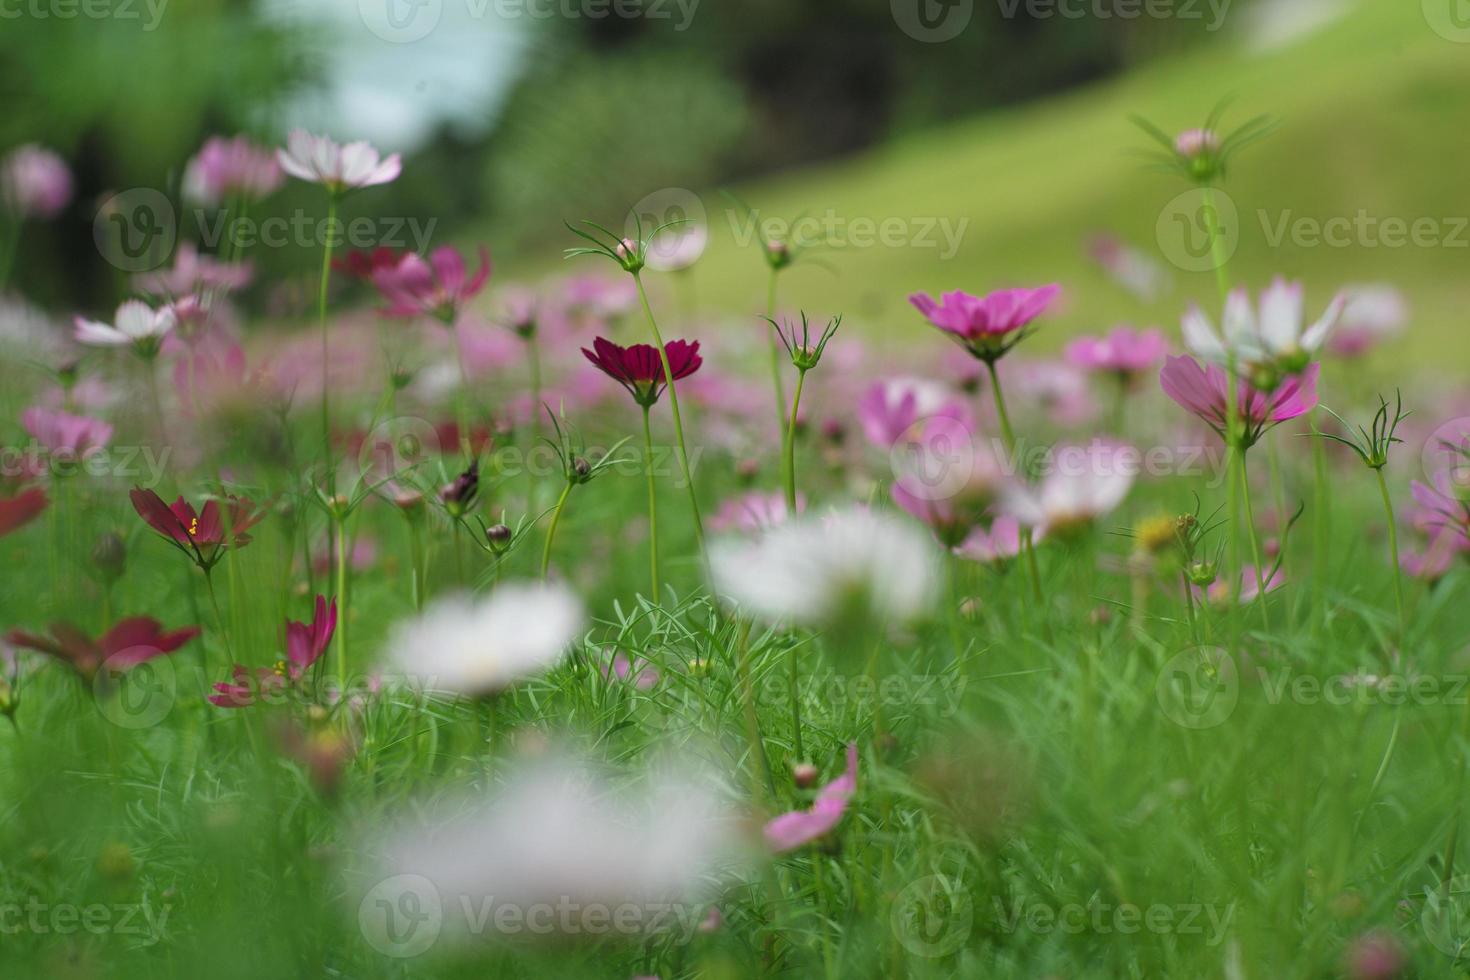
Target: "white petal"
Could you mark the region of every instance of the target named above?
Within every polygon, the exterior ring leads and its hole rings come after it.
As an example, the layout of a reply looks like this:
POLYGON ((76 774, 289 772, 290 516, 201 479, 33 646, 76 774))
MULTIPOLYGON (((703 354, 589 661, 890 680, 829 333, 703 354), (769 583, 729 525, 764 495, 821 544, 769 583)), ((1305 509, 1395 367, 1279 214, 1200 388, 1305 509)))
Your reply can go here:
POLYGON ((79 317, 74 320, 76 329, 75 338, 80 343, 93 346, 123 346, 131 343, 131 339, 109 325, 101 322, 88 320, 79 317))
POLYGON ((1260 334, 1268 351, 1274 355, 1291 351, 1297 347, 1302 325, 1302 288, 1300 283, 1291 283, 1278 278, 1262 293, 1260 300, 1260 334))
POLYGON ((1254 314, 1248 293, 1243 289, 1231 290, 1227 297, 1223 321, 1224 340, 1227 347, 1239 357, 1251 359, 1262 353, 1254 314))
POLYGON ((1345 295, 1340 294, 1333 299, 1320 319, 1304 332, 1301 339, 1301 348, 1310 353, 1318 351, 1339 321, 1347 300, 1345 295))
POLYGON ((1192 305, 1185 314, 1181 322, 1181 328, 1184 344, 1190 352, 1201 358, 1219 362, 1225 361, 1227 356, 1224 346, 1215 332, 1208 319, 1198 307, 1192 305))

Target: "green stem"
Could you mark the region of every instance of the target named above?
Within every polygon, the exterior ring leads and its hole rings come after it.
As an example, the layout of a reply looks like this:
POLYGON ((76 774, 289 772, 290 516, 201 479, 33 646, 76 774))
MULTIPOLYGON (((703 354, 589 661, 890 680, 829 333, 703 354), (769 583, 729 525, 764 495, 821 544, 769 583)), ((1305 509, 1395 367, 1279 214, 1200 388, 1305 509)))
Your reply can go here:
MULTIPOLYGON (((1007 410, 999 377, 994 360, 985 360, 990 378, 992 393, 1006 451, 1015 459, 1016 440, 1007 410)), ((1021 531, 1021 548, 1025 557, 1034 597, 1038 604, 1044 602, 1038 564, 1036 560, 1032 529, 1028 527, 1021 531)))
POLYGON ((1400 569, 1397 531, 1392 501, 1382 467, 1374 467, 1382 497, 1388 526, 1389 548, 1390 552, 1389 556, 1394 575, 1396 607, 1399 625, 1399 644, 1404 642, 1407 630, 1401 567, 1400 569))
POLYGON ((667 384, 680 464, 689 497, 696 535, 701 554, 705 553, 704 532, 685 442, 675 381, 666 350, 640 275, 634 272, 634 277, 643 309, 649 324, 667 384))
POLYGON ((213 584, 211 570, 205 570, 205 575, 207 591, 216 620, 220 634, 230 661, 234 661, 233 651, 226 626, 213 584))
POLYGON ((658 560, 658 544, 655 477, 653 469, 653 445, 651 436, 650 417, 651 404, 643 406, 643 429, 646 451, 644 460, 648 497, 650 566, 652 597, 655 602, 659 601, 660 594, 658 560))
POLYGON ((571 489, 572 484, 570 480, 566 482, 555 506, 544 545, 541 566, 541 577, 543 581, 547 578, 552 547, 556 531, 571 489))
POLYGON ((1263 625, 1269 633, 1270 624, 1266 601, 1265 572, 1262 562, 1258 539, 1254 523, 1251 497, 1246 466, 1246 455, 1243 451, 1238 454, 1238 477, 1240 484, 1247 535, 1251 551, 1258 591, 1255 602, 1260 606, 1263 625))
POLYGON ((786 415, 786 403, 780 367, 780 355, 777 337, 777 329, 773 323, 775 312, 778 269, 771 268, 768 280, 766 312, 768 331, 768 341, 774 392, 776 401, 776 417, 778 421, 778 431, 782 430, 786 415))
POLYGON ((784 439, 786 500, 789 515, 794 518, 797 513, 794 440, 799 406, 804 384, 806 370, 799 370, 797 385, 795 389, 789 420, 784 439))
POLYGON ((335 492, 331 454, 328 370, 330 355, 327 321, 327 306, 331 259, 335 243, 335 232, 337 205, 337 195, 329 191, 329 201, 318 297, 318 311, 321 340, 322 372, 321 415, 323 438, 323 448, 329 492, 335 492))
POLYGON ((348 674, 347 665, 347 626, 348 622, 347 597, 347 567, 348 563, 346 549, 345 520, 333 517, 333 526, 336 568, 335 573, 336 577, 335 594, 338 605, 338 619, 334 635, 337 657, 338 679, 342 697, 345 698, 348 674))
MULTIPOLYGON (((1323 605, 1329 557, 1328 547, 1329 543, 1330 507, 1327 483, 1325 446, 1317 422, 1317 412, 1315 408, 1309 415, 1313 446, 1314 496, 1313 561, 1314 580, 1319 586, 1311 590, 1313 607, 1312 630, 1314 638, 1318 636, 1323 619, 1323 605)), ((1393 557, 1397 564, 1397 554, 1393 557)))
POLYGON ((1187 617, 1196 646, 1202 645, 1202 641, 1195 609, 1193 593, 1193 587, 1186 574, 1182 570, 1180 576, 1184 588, 1186 601, 1187 617))

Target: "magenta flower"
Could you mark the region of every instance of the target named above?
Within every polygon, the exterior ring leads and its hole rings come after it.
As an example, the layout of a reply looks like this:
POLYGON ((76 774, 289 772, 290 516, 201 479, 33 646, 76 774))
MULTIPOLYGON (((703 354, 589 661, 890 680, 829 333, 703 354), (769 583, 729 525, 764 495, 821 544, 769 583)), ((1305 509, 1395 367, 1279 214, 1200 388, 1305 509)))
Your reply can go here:
POLYGON ((1205 128, 1195 128, 1181 132, 1175 139, 1174 146, 1178 155, 1189 160, 1208 154, 1218 153, 1221 146, 1219 137, 1213 130, 1205 128))
POLYGON ((1100 337, 1086 336, 1078 338, 1067 345, 1065 353, 1067 360, 1079 367, 1093 371, 1114 373, 1127 380, 1156 366, 1168 354, 1168 343, 1161 331, 1155 328, 1140 331, 1126 326, 1118 326, 1105 336, 1100 337))
POLYGON ((247 531, 265 517, 266 511, 247 498, 226 495, 223 509, 219 500, 209 499, 198 512, 181 496, 171 505, 166 504, 154 491, 135 487, 129 494, 136 513, 156 532, 182 551, 207 572, 215 565, 228 547, 242 548, 253 540, 247 531))
MULTIPOLYGON (((785 499, 784 493, 766 493, 755 491, 742 496, 726 500, 709 522, 710 529, 716 531, 732 530, 753 533, 763 532, 786 523, 790 516, 785 499)), ((805 501, 803 495, 797 494, 797 514, 805 510, 805 501)))
POLYGON ((22 219, 33 218, 47 219, 55 216, 70 202, 73 189, 72 176, 65 162, 55 153, 36 144, 25 144, 11 151, 0 163, 0 199, 9 211, 22 219))
POLYGON ((856 743, 850 743, 847 748, 847 766, 844 774, 821 789, 811 809, 788 812, 772 819, 765 826, 763 832, 767 845, 776 853, 787 852, 826 835, 834 829, 840 821, 857 789, 858 761, 859 757, 856 743))
POLYGON ((399 317, 430 316, 452 326, 464 305, 484 288, 490 274, 490 262, 488 252, 483 245, 478 250, 480 265, 474 276, 469 276, 464 260, 455 248, 444 246, 434 250, 427 261, 416 253, 406 253, 393 265, 378 269, 372 273, 372 280, 389 304, 384 315, 399 317))
POLYGON ((967 403, 943 384, 925 379, 896 378, 875 383, 860 399, 857 408, 858 419, 869 442, 882 451, 891 451, 896 444, 914 438, 913 427, 919 422, 938 417, 952 420, 969 431, 974 429, 973 415, 967 403))
POLYGON ((111 424, 98 419, 51 410, 40 406, 32 406, 21 415, 22 424, 29 434, 55 457, 74 460, 85 458, 101 450, 111 439, 114 429, 111 424))
POLYGON ((1035 288, 1018 288, 995 291, 981 298, 958 290, 943 294, 939 303, 925 294, 912 294, 909 301, 934 326, 946 332, 974 356, 989 363, 998 359, 1029 333, 1028 327, 1060 293, 1060 285, 1053 284, 1035 288))
MULTIPOLYGON (((1021 550, 1021 525, 1014 517, 1007 515, 996 516, 989 530, 976 526, 953 551, 956 556, 983 563, 992 564, 1011 559, 1019 555, 1021 550)), ((1040 539, 1040 534, 1033 536, 1033 541, 1040 539)))
MULTIPOLYGON (((1238 604, 1244 605, 1252 602, 1261 595, 1261 584, 1257 579, 1257 566, 1247 564, 1242 567, 1238 585, 1233 594, 1230 582, 1219 578, 1204 591, 1192 586, 1198 597, 1216 605, 1228 603, 1233 599, 1238 604)), ((1283 587, 1285 583, 1285 576, 1280 567, 1269 569, 1269 574, 1264 577, 1265 594, 1269 594, 1283 587)))
POLYGON ((105 663, 110 670, 125 670, 178 649, 200 633, 198 627, 187 627, 169 632, 163 630, 160 623, 150 617, 136 617, 122 620, 99 639, 94 640, 72 626, 62 623, 52 624, 49 635, 38 635, 14 630, 5 637, 11 645, 48 654, 69 665, 83 677, 90 680, 105 663))
POLYGON ((253 268, 249 262, 224 262, 207 255, 201 255, 195 245, 186 242, 180 245, 175 256, 174 266, 170 269, 137 276, 133 282, 140 292, 166 297, 186 297, 198 292, 221 293, 242 289, 252 281, 253 268))
POLYGON ((350 250, 343 257, 332 260, 331 269, 355 279, 371 282, 380 271, 390 270, 396 267, 406 253, 386 246, 379 246, 369 250, 350 250))
POLYGON ((1449 572, 1457 556, 1470 553, 1470 538, 1464 538, 1452 530, 1433 535, 1420 553, 1405 549, 1398 558, 1401 569, 1410 576, 1432 582, 1437 581, 1449 572))
MULTIPOLYGON (((623 347, 598 336, 593 342, 593 351, 583 347, 582 352, 588 361, 625 388, 639 405, 646 408, 655 404, 668 383, 657 348, 651 345, 639 344, 623 347)), ((681 380, 695 373, 703 364, 698 341, 671 340, 664 344, 664 351, 675 381, 681 380)))
POLYGON ((48 500, 43 488, 32 488, 10 497, 0 498, 0 537, 8 534, 28 524, 43 512, 48 504, 48 500))
POLYGON ((237 136, 231 139, 215 136, 207 140, 202 148, 186 165, 182 187, 185 197, 202 205, 213 207, 237 197, 258 201, 274 192, 284 183, 284 176, 275 153, 254 143, 244 136, 237 136))
POLYGON ((1417 507, 1410 519, 1414 525, 1435 539, 1446 535, 1457 550, 1470 549, 1470 487, 1461 486, 1457 481, 1460 470, 1444 470, 1433 474, 1431 485, 1417 480, 1411 483, 1411 493, 1417 507))
POLYGON ((215 694, 207 696, 210 703, 223 708, 249 707, 261 698, 269 699, 289 686, 296 684, 309 668, 318 661, 330 644, 337 621, 337 604, 335 598, 328 607, 326 598, 318 594, 315 601, 313 620, 309 623, 288 621, 285 626, 286 657, 271 667, 250 669, 236 663, 232 671, 232 682, 217 682, 214 686, 215 694))
MULTIPOLYGON (((1242 449, 1254 445, 1265 431, 1279 423, 1305 414, 1318 404, 1316 388, 1319 366, 1313 363, 1300 374, 1288 377, 1271 392, 1261 392, 1244 379, 1238 379, 1237 396, 1239 433, 1237 439, 1242 449)), ((1207 423, 1228 442, 1231 437, 1226 433, 1228 377, 1225 369, 1213 363, 1203 367, 1190 356, 1169 356, 1160 374, 1161 387, 1171 399, 1207 423)))
POLYGON ((401 161, 398 153, 382 159, 378 150, 364 140, 342 145, 324 136, 316 136, 302 129, 294 129, 288 136, 287 147, 276 151, 277 161, 286 173, 299 179, 323 185, 333 194, 340 194, 350 190, 390 183, 401 174, 401 161))

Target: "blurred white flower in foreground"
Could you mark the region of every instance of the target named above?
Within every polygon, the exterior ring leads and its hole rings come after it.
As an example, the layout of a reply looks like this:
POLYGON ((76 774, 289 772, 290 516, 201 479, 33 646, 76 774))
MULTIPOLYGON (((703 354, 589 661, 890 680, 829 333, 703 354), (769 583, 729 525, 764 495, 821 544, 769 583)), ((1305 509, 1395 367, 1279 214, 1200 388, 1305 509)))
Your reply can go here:
POLYGON ((415 619, 398 625, 391 634, 388 647, 393 670, 430 690, 475 696, 491 693, 554 665, 582 628, 585 613, 579 598, 561 585, 506 584, 482 600, 458 595, 437 601, 415 619))
POLYGON ((757 540, 724 540, 711 548, 711 565, 717 591, 763 618, 813 624, 825 622, 858 604, 875 617, 899 621, 915 619, 933 606, 939 583, 938 551, 929 536, 908 521, 852 507, 820 518, 807 518, 778 526, 757 540))
POLYGON ((514 771, 492 798, 443 804, 364 843, 364 852, 375 856, 377 875, 413 877, 431 882, 444 911, 446 929, 490 937, 503 932, 569 935, 585 931, 640 933, 684 929, 692 933, 704 916, 699 896, 711 876, 752 859, 747 827, 723 805, 712 781, 686 773, 646 774, 631 784, 614 784, 575 759, 553 753, 514 771), (496 917, 496 910, 514 906, 516 918, 496 917), (588 928, 596 912, 602 928, 588 928), (618 912, 609 924, 607 910, 618 912))
POLYGON ((1086 446, 1068 445, 1054 447, 1050 469, 1036 487, 1015 482, 1006 489, 1001 509, 1022 524, 1050 534, 1064 535, 1067 531, 1082 528, 1117 508, 1130 490, 1141 464, 1141 456, 1136 448, 1102 440, 1096 440, 1086 446))

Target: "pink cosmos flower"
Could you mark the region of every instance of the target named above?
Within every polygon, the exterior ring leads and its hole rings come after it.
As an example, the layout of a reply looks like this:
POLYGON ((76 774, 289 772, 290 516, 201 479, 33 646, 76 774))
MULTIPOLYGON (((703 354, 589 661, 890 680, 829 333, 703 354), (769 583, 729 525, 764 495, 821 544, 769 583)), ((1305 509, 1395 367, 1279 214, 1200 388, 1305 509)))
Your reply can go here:
POLYGON ((1457 483, 1458 470, 1444 470, 1432 474, 1432 484, 1416 481, 1411 482, 1411 491, 1416 507, 1410 518, 1414 525, 1432 537, 1447 536, 1457 549, 1470 549, 1470 488, 1457 483))
POLYGON ((202 148, 186 165, 183 180, 183 193, 188 199, 208 207, 216 206, 237 196, 251 200, 259 200, 275 192, 285 180, 275 153, 254 143, 243 135, 229 139, 216 136, 208 139, 202 148))
POLYGON ((113 325, 78 317, 74 319, 76 341, 82 345, 112 347, 132 346, 141 356, 149 357, 156 354, 164 339, 177 325, 177 315, 171 307, 165 307, 155 310, 140 300, 129 300, 118 306, 113 325))
POLYGON ((313 620, 309 623, 288 621, 285 626, 286 657, 271 667, 251 670, 236 663, 232 671, 232 682, 219 682, 214 685, 215 694, 208 696, 209 702, 223 708, 249 707, 261 698, 268 699, 298 682, 308 669, 319 660, 330 644, 337 621, 337 604, 335 598, 328 607, 326 598, 318 594, 315 601, 313 620))
POLYGON ((172 269, 136 276, 133 282, 140 292, 161 296, 186 297, 198 292, 221 293, 244 288, 253 279, 253 266, 247 262, 234 263, 221 261, 207 255, 200 254, 196 246, 187 242, 179 246, 172 269))
POLYGON ((111 670, 125 670, 178 649, 201 632, 197 627, 188 627, 173 631, 164 631, 157 621, 148 617, 133 617, 121 621, 96 641, 69 624, 59 623, 51 625, 49 635, 39 635, 14 630, 4 638, 12 645, 34 650, 53 656, 70 666, 85 678, 91 679, 104 664, 111 670))
POLYGON ((631 681, 638 690, 646 691, 656 686, 661 678, 660 672, 641 659, 633 660, 618 650, 602 669, 603 677, 608 680, 631 681))
POLYGON ((1336 328, 1329 339, 1328 348, 1332 353, 1345 358, 1359 357, 1378 344, 1402 331, 1409 319, 1409 308, 1407 300, 1399 290, 1389 285, 1361 285, 1345 287, 1342 292, 1345 302, 1336 328))
POLYGON ((1005 289, 980 297, 957 290, 943 294, 939 303, 924 293, 910 295, 910 302, 932 325, 949 334, 976 357, 988 361, 994 361, 1027 335, 1028 327, 1060 293, 1060 285, 1053 284, 1040 287, 1005 289))
POLYGON ((276 151, 277 161, 287 174, 302 180, 321 184, 334 194, 361 188, 389 183, 401 174, 401 159, 397 153, 381 159, 378 150, 364 140, 342 145, 324 136, 316 136, 302 129, 293 129, 288 137, 287 147, 276 151))
POLYGON ((99 451, 111 440, 114 429, 111 424, 98 419, 52 410, 34 405, 22 414, 21 421, 26 431, 54 456, 80 460, 99 451))
POLYGON ((48 500, 43 488, 31 488, 14 496, 0 498, 0 537, 8 534, 26 525, 42 513, 48 504, 48 500))
POLYGON ((889 452, 918 421, 940 416, 954 420, 969 430, 974 428, 973 414, 967 403, 943 384, 923 379, 897 378, 875 383, 860 399, 857 408, 858 417, 867 438, 878 449, 889 452))
POLYGON ((219 500, 210 498, 198 512, 180 495, 172 505, 166 504, 156 492, 135 487, 130 493, 130 500, 136 512, 157 533, 177 547, 203 568, 211 568, 229 547, 242 548, 253 540, 247 531, 266 517, 266 511, 248 498, 226 495, 223 509, 219 500))
POLYGON ((1457 556, 1470 554, 1470 539, 1460 537, 1453 531, 1445 531, 1431 536, 1421 553, 1406 549, 1399 556, 1400 567, 1410 576, 1432 582, 1437 581, 1450 571, 1457 556))
POLYGON ((64 161, 55 153, 36 144, 26 144, 16 148, 0 162, 0 199, 11 212, 23 219, 30 218, 48 219, 55 216, 70 202, 73 190, 72 176, 64 161))
MULTIPOLYGON (((766 493, 755 491, 742 496, 726 500, 708 522, 710 529, 716 531, 736 530, 751 533, 759 533, 784 524, 790 517, 783 493, 766 493)), ((797 514, 805 511, 805 500, 803 495, 797 494, 797 514)))
MULTIPOLYGON (((1261 593, 1255 565, 1243 565, 1234 598, 1235 603, 1243 605, 1253 602, 1261 593)), ((1232 589, 1230 583, 1224 579, 1218 579, 1205 590, 1192 586, 1197 596, 1213 604, 1224 604, 1232 601, 1232 589)), ((1285 574, 1278 566, 1270 571, 1264 582, 1266 595, 1276 591, 1285 585, 1285 574)))
POLYGON ((838 825, 857 789, 858 762, 859 758, 856 742, 847 746, 847 766, 844 774, 821 789, 812 807, 808 810, 792 811, 774 818, 765 825, 763 832, 767 844, 775 854, 787 852, 826 835, 838 825))
POLYGON ((1100 337, 1086 336, 1078 338, 1067 345, 1065 356, 1072 364, 1093 371, 1115 373, 1128 379, 1153 368, 1168 354, 1168 344, 1161 330, 1154 328, 1139 331, 1127 326, 1118 326, 1105 336, 1100 337))
POLYGON ((1138 463, 1137 451, 1129 447, 1099 439, 1085 446, 1059 445, 1053 449, 1050 468, 1036 488, 1017 482, 1006 488, 1001 509, 1023 525, 1039 529, 1049 534, 1061 534, 1088 526, 1120 505, 1134 482, 1138 463))
POLYGON ((446 324, 453 324, 466 303, 483 289, 490 274, 490 261, 487 249, 483 245, 478 248, 479 268, 473 276, 469 275, 464 260, 456 249, 446 245, 432 251, 427 261, 416 253, 404 254, 395 265, 380 269, 373 273, 373 281, 389 305, 384 311, 385 315, 399 317, 431 316, 446 324))
MULTIPOLYGON (((593 342, 593 349, 582 348, 582 352, 588 361, 625 388, 639 405, 646 408, 657 402, 668 383, 658 349, 648 344, 636 344, 624 347, 598 336, 593 342)), ((704 362, 699 352, 699 343, 676 339, 665 343, 664 352, 674 381, 682 380, 696 372, 704 362)))
MULTIPOLYGON (((1242 428, 1242 445, 1248 447, 1254 444, 1266 430, 1282 422, 1305 414, 1318 404, 1316 386, 1320 366, 1313 363, 1298 375, 1290 376, 1269 393, 1259 391, 1243 378, 1238 380, 1237 402, 1242 428)), ((1213 363, 1203 367, 1190 356, 1170 356, 1160 374, 1161 387, 1172 400, 1210 425, 1222 438, 1226 438, 1228 375, 1224 369, 1213 363)))
POLYGON ((969 534, 953 551, 957 556, 982 563, 992 564, 1016 557, 1021 551, 1021 525, 1013 516, 999 515, 993 521, 989 529, 977 526, 969 534))

